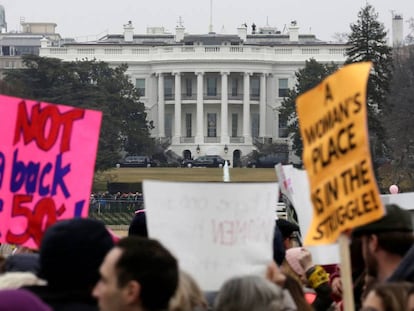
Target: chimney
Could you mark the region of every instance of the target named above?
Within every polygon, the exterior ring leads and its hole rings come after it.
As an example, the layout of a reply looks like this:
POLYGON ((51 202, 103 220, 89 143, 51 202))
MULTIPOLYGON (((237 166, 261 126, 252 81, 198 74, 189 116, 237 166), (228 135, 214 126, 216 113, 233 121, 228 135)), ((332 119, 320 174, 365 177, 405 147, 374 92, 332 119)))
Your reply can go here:
POLYGON ((237 28, 237 31, 238 35, 242 41, 246 41, 247 37, 247 25, 246 23, 237 28))
POLYGON ((181 25, 176 25, 178 26, 174 29, 176 30, 175 39, 176 42, 181 42, 184 38, 185 31, 185 27, 181 25))
POLYGON ((294 42, 298 42, 299 40, 299 28, 296 21, 292 21, 289 27, 289 41, 294 42))
POLYGON ((128 24, 125 24, 124 27, 124 41, 127 42, 133 42, 134 28, 131 21, 128 21, 128 24))
POLYGON ((403 41, 403 16, 400 14, 393 14, 392 23, 392 43, 393 47, 397 47, 402 45, 403 41))

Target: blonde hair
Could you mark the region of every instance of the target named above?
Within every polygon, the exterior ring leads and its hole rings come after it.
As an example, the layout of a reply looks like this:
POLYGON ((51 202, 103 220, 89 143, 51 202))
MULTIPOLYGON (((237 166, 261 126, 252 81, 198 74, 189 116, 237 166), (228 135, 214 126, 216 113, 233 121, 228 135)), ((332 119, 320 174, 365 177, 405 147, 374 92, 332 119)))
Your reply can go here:
POLYGON ((195 280, 187 273, 183 271, 180 271, 178 287, 175 294, 171 299, 169 303, 168 311, 191 311, 196 308, 199 310, 207 310, 207 303, 203 294, 201 290, 195 280))
POLYGON ((296 273, 285 258, 283 261, 281 266, 281 270, 284 274, 289 276, 296 280, 299 284, 303 284, 304 283, 300 275, 296 273))

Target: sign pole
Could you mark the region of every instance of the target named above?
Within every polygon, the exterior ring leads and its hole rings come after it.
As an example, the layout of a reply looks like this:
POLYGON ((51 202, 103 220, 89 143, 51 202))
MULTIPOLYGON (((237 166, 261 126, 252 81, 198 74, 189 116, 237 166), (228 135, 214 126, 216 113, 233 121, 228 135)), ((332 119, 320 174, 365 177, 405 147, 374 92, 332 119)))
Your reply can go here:
POLYGON ((340 251, 341 265, 341 271, 340 271, 342 286, 343 297, 344 309, 346 311, 354 311, 355 309, 354 302, 353 287, 351 267, 350 253, 349 244, 349 239, 346 233, 341 233, 338 239, 340 251))

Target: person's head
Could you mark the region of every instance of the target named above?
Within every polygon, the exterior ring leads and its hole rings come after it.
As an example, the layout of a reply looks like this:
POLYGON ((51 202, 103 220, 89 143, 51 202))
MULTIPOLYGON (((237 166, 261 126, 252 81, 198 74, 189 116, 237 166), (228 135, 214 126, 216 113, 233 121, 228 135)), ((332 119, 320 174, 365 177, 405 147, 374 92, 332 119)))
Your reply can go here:
POLYGON ((207 302, 205 298, 203 293, 194 279, 187 273, 183 271, 180 271, 179 280, 179 284, 177 290, 175 294, 170 301, 168 311, 180 311, 207 310, 207 302))
POLYGON ((21 289, 14 289, 12 290, 0 290, 0 310, 15 311, 28 311, 26 310, 35 311, 52 311, 52 308, 50 307, 34 294, 28 291, 21 289))
POLYGON ((276 222, 279 229, 282 235, 283 239, 284 246, 286 250, 293 247, 298 246, 294 244, 294 239, 295 241, 296 237, 294 234, 295 232, 299 232, 299 227, 298 225, 284 219, 280 218, 276 220, 276 222))
POLYGON ((99 306, 101 311, 130 310, 144 310, 153 311, 166 309, 171 298, 174 294, 178 285, 178 265, 177 261, 169 251, 156 240, 135 236, 132 236, 121 239, 118 243, 107 255, 100 268, 101 277, 93 291, 93 296, 98 299, 99 306))
POLYGON ((407 293, 407 311, 414 311, 414 286, 412 285, 409 289, 407 293))
POLYGON ((411 220, 410 213, 396 205, 386 205, 386 214, 381 219, 356 228, 353 232, 353 237, 361 237, 362 247, 362 253, 365 263, 367 269, 367 273, 375 277, 378 277, 380 266, 383 262, 378 254, 384 254, 393 256, 397 258, 402 258, 410 248, 414 242, 413 227, 411 220))
POLYGON ((4 268, 6 272, 31 272, 37 274, 39 270, 39 254, 35 253, 23 253, 11 255, 6 258, 4 268))
POLYGON ((379 283, 372 287, 370 291, 367 294, 362 303, 362 307, 361 311, 397 311, 406 310, 407 298, 409 289, 412 285, 408 283, 379 283))
POLYGON ((259 276, 246 276, 242 277, 235 277, 225 282, 221 288, 216 298, 214 305, 214 311, 275 311, 284 310, 284 296, 283 289, 277 285, 259 276))
POLYGON ((114 245, 111 236, 102 222, 96 220, 83 218, 76 218, 68 220, 59 221, 47 229, 41 242, 39 257, 39 263, 40 267, 39 276, 47 281, 50 287, 57 290, 73 290, 82 291, 90 293, 93 287, 99 279, 99 268, 105 256, 114 245))

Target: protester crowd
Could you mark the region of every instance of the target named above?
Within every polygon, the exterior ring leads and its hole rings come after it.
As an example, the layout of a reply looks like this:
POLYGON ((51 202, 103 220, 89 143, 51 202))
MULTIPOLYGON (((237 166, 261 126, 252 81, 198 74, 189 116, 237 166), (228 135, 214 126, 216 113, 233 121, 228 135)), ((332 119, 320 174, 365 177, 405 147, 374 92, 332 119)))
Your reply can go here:
MULTIPOLYGON (((283 219, 276 220, 273 248, 273 261, 268 263, 266 275, 239 275, 225 281, 217 292, 205 292, 189 273, 180 269, 179 260, 158 241, 148 237, 145 211, 138 211, 131 222, 127 237, 119 239, 113 236, 101 222, 91 219, 75 219, 60 221, 47 229, 38 251, 1 245, 0 270, 0 311, 28 310, 33 311, 93 311, 127 311, 131 310, 154 311, 200 311, 204 310, 227 311, 344 310, 344 290, 341 280, 341 270, 337 266, 333 271, 313 261, 311 252, 295 242, 300 228, 295 224, 283 219)), ((374 311, 414 310, 414 244, 413 227, 409 212, 395 205, 386 205, 386 215, 379 220, 356 228, 349 234, 352 272, 353 294, 355 310, 374 311)))

